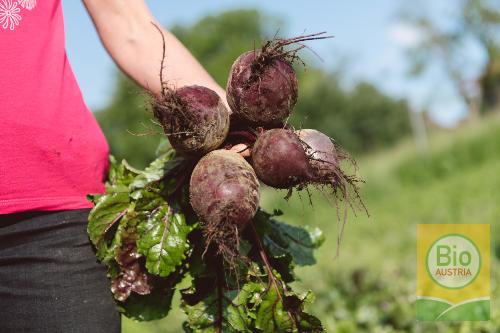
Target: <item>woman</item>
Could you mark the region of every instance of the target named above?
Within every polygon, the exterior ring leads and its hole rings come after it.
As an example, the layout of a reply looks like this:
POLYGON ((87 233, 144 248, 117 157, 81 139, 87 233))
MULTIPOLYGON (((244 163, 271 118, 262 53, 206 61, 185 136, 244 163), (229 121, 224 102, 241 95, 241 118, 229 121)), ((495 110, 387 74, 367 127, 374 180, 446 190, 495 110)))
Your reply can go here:
MULTIPOLYGON (((0 254, 0 332, 76 332, 120 332, 120 318, 109 290, 105 269, 97 263, 86 233, 87 216, 90 206, 85 194, 103 192, 103 183, 107 168, 108 146, 94 118, 84 104, 65 52, 63 20, 61 0, 0 0, 0 254)), ((144 88, 156 94, 160 91, 159 71, 163 45, 160 34, 153 24, 155 21, 144 2, 139 0, 83 0, 105 47, 120 69, 144 88)), ((174 86, 198 84, 211 88, 226 100, 224 92, 181 43, 167 31, 163 31, 167 45, 164 78, 174 86)))

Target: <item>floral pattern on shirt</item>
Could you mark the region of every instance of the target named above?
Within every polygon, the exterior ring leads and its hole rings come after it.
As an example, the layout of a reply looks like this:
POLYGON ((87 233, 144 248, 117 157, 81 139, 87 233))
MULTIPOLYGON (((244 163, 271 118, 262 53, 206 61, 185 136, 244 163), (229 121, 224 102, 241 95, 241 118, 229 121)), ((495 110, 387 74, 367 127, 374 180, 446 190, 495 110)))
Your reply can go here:
POLYGON ((17 0, 17 1, 22 8, 26 8, 27 10, 31 10, 36 6, 37 0, 17 0))
POLYGON ((21 13, 23 9, 27 10, 31 10, 35 8, 37 4, 37 0, 0 0, 0 27, 6 30, 13 31, 18 27, 22 20, 22 15, 21 13))

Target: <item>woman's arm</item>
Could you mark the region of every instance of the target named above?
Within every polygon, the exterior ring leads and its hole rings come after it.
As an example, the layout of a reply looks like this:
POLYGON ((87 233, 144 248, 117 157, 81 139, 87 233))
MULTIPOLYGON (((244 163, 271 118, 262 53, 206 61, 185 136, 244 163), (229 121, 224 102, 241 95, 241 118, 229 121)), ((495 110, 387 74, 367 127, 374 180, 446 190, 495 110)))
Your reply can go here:
MULTIPOLYGON (((93 21, 99 35, 105 47, 120 69, 140 85, 155 94, 159 94, 161 89, 160 72, 163 49, 162 36, 153 23, 160 27, 154 18, 143 0, 82 0, 86 7, 93 21)), ((166 44, 166 51, 165 66, 163 72, 163 77, 170 87, 177 87, 196 84, 205 86, 215 91, 225 100, 225 92, 213 79, 193 56, 173 34, 160 28, 164 35, 166 44)))
MULTIPOLYGON (((160 73, 163 50, 163 44, 162 37, 157 27, 160 27, 150 12, 144 0, 82 0, 92 19, 99 35, 108 52, 120 69, 140 85, 154 94, 159 94, 161 90, 160 73)), ((163 72, 163 78, 170 87, 178 87, 195 84, 207 87, 219 94, 229 110, 226 100, 225 90, 221 88, 177 38, 169 32, 160 28, 165 38, 166 54, 163 72)), ((250 151, 245 144, 237 144, 231 148, 245 157, 250 156, 250 151)))

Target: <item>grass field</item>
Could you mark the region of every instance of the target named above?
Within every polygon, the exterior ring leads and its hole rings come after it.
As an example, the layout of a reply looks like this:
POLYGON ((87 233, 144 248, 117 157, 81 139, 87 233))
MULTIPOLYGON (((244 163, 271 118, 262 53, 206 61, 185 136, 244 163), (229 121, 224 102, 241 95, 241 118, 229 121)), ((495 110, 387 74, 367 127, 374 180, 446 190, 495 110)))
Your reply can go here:
MULTIPOLYGON (((495 255, 492 261, 492 318, 491 322, 465 323, 416 323, 414 317, 416 223, 488 223, 492 225, 493 240, 500 238, 497 228, 500 224, 500 117, 494 117, 453 132, 440 133, 430 136, 430 152, 424 157, 418 157, 411 141, 404 142, 393 149, 361 158, 359 162, 360 172, 366 182, 362 192, 370 214, 369 219, 360 212, 356 218, 351 213, 340 248, 340 255, 336 259, 338 226, 335 208, 317 192, 313 194, 317 200, 312 208, 307 201, 296 196, 287 203, 281 198, 286 194, 267 190, 263 194, 263 207, 268 208, 281 208, 285 213, 282 219, 295 224, 306 224, 320 227, 328 238, 317 254, 318 265, 297 269, 302 281, 294 286, 300 289, 312 289, 316 295, 316 301, 310 310, 323 320, 328 332, 368 332, 372 333, 393 332, 500 332, 500 312, 495 301, 499 299, 500 289, 497 284, 500 277, 500 246, 494 248, 495 255)), ((150 332, 156 333, 180 332, 183 315, 175 306, 167 319, 155 323, 139 324, 124 320, 124 333, 150 332)))

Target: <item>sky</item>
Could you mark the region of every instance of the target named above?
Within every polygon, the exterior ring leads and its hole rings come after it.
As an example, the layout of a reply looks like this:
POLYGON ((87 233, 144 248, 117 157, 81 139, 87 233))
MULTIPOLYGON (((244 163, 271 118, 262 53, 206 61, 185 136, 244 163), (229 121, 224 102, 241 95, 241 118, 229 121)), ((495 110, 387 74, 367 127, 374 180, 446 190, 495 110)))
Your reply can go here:
MULTIPOLYGON (((319 64, 327 69, 339 69, 345 73, 347 84, 360 80, 368 80, 374 83, 385 92, 393 96, 407 98, 416 112, 424 108, 431 109, 434 118, 443 125, 453 125, 464 113, 464 107, 448 85, 436 74, 420 80, 411 80, 407 74, 407 62, 403 47, 413 45, 419 41, 419 32, 404 23, 397 20, 396 16, 402 5, 403 0, 341 0, 298 2, 275 0, 230 0, 202 1, 186 0, 179 2, 164 0, 149 0, 147 2, 156 18, 168 28, 176 24, 191 24, 207 15, 213 15, 226 10, 241 8, 257 8, 266 13, 284 20, 287 35, 292 36, 307 32, 326 31, 336 37, 333 39, 314 43, 313 48, 324 60, 319 64)), ((71 0, 63 0, 65 15, 67 50, 69 58, 87 104, 93 110, 104 108, 109 102, 113 92, 116 68, 101 44, 81 1, 71 0)))

